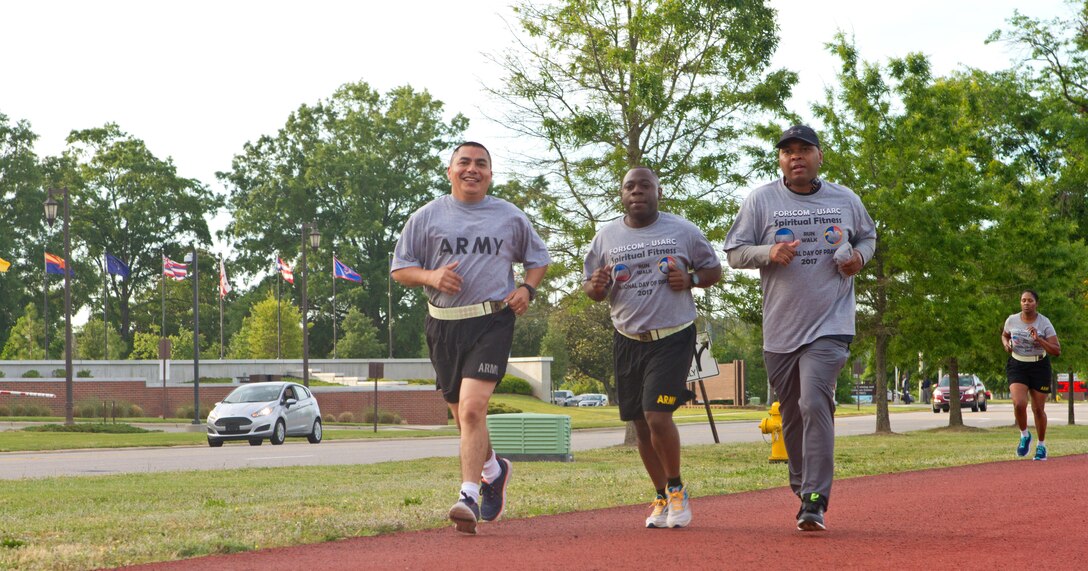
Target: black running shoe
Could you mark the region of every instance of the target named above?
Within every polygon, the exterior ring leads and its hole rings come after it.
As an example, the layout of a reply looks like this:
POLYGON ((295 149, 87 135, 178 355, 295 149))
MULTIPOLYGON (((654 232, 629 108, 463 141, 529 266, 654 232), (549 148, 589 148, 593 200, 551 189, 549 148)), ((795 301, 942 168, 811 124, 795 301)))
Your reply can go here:
POLYGON ((449 519, 455 524, 457 531, 468 534, 475 534, 478 520, 480 515, 480 509, 477 503, 473 499, 462 493, 460 499, 451 508, 448 515, 449 519))
POLYGON ((491 483, 483 482, 480 489, 481 497, 480 511, 482 520, 490 522, 499 519, 504 511, 506 499, 505 491, 510 479, 512 471, 512 466, 509 460, 495 455, 500 467, 500 474, 491 483))
POLYGON ((797 520, 797 529, 801 531, 823 531, 827 529, 824 522, 824 513, 826 509, 827 499, 819 494, 815 493, 805 495, 797 520))

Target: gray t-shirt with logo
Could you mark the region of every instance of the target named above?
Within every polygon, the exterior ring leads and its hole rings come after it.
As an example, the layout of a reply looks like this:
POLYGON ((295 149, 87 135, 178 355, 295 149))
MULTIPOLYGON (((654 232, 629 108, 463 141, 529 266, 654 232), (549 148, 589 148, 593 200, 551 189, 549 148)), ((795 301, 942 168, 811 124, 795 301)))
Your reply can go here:
POLYGON ((1033 323, 1024 323, 1019 312, 1009 316, 1005 321, 1004 330, 1010 333, 1012 350, 1016 353, 1023 356, 1041 356, 1046 353, 1041 344, 1032 338, 1029 331, 1029 327, 1035 327, 1038 337, 1046 339, 1057 335, 1056 331, 1050 320, 1042 314, 1037 313, 1033 323))
POLYGON ((824 181, 817 192, 805 195, 792 192, 780 179, 753 190, 743 203, 736 220, 727 235, 724 250, 729 253, 730 264, 739 268, 759 268, 763 299, 764 351, 776 353, 789 353, 824 336, 851 336, 855 334, 855 299, 853 278, 842 276, 834 259, 835 252, 849 242, 867 263, 875 251, 876 232, 875 225, 858 196, 846 187, 824 181), (769 250, 775 243, 801 240, 795 258, 786 266, 769 262, 769 250))
POLYGON ((526 270, 546 266, 551 260, 545 244, 522 211, 507 201, 488 195, 478 202, 472 203, 458 201, 451 195, 444 195, 423 206, 409 218, 396 245, 390 271, 411 267, 433 270, 456 261, 460 264, 453 270, 464 278, 459 292, 453 295, 442 293, 428 285, 424 288, 431 303, 438 307, 455 307, 490 301, 501 301, 516 287, 512 264, 521 262, 526 270))
POLYGON ((629 334, 643 333, 651 330, 677 326, 695 320, 696 310, 690 290, 674 291, 667 285, 668 263, 671 258, 680 270, 711 268, 720 266, 720 261, 712 246, 699 229, 687 220, 672 214, 662 212, 654 223, 644 228, 632 228, 626 225, 622 216, 603 225, 593 240, 584 262, 584 279, 588 281, 597 268, 611 264, 613 282, 608 294, 613 324, 616 329, 629 334))

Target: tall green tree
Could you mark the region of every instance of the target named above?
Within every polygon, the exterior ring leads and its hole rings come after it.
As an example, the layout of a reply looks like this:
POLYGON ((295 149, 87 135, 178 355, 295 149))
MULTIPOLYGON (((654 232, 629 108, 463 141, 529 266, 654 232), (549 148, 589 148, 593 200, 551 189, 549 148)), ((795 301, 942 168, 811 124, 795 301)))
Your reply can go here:
POLYGON ((351 308, 343 320, 342 328, 343 334, 337 345, 337 357, 353 359, 378 358, 386 357, 386 346, 379 338, 380 331, 374 323, 357 309, 351 308))
MULTIPOLYGON (((363 81, 340 86, 327 100, 297 108, 278 132, 249 143, 234 158, 231 170, 218 175, 229 190, 229 205, 234 216, 225 233, 238 246, 238 266, 251 275, 269 271, 276 256, 297 260, 302 241, 300 225, 313 220, 324 237, 320 251, 307 254, 311 271, 308 288, 315 324, 311 341, 318 353, 331 350, 331 321, 327 311, 320 311, 331 297, 332 252, 359 262, 353 266, 363 277, 366 288, 353 288, 348 302, 380 326, 384 339, 389 328, 387 281, 388 257, 410 213, 438 194, 448 192, 444 160, 439 156, 457 143, 468 123, 460 114, 445 122, 443 104, 428 93, 404 85, 381 95, 363 81)), ((417 354, 423 318, 420 291, 393 287, 394 339, 396 354, 417 354)))
POLYGON ((552 192, 537 184, 531 203, 540 216, 534 221, 555 237, 550 245, 566 276, 579 271, 585 249, 599 223, 617 216, 619 180, 630 167, 642 165, 655 169, 667 188, 664 208, 682 215, 704 229, 714 242, 722 239, 735 206, 731 191, 746 184, 749 172, 744 141, 760 118, 780 113, 797 76, 794 72, 768 69, 778 43, 774 10, 757 0, 568 0, 545 3, 521 1, 515 7, 521 29, 520 49, 495 57, 506 71, 503 85, 491 91, 511 108, 502 122, 539 145, 541 153, 528 161, 530 172, 546 176, 552 192))
POLYGON ((291 303, 278 303, 274 296, 270 295, 263 300, 253 305, 249 315, 244 318, 242 327, 231 339, 229 357, 235 359, 273 359, 277 357, 277 337, 281 343, 279 353, 282 358, 293 359, 301 358, 302 352, 301 312, 291 303), (281 330, 277 334, 277 311, 279 311, 281 330))
POLYGON ((50 179, 55 186, 68 186, 72 199, 73 257, 81 267, 78 278, 85 295, 100 297, 104 279, 110 292, 111 322, 115 319, 125 343, 132 343, 134 304, 139 295, 157 287, 162 265, 161 256, 193 243, 211 244, 207 221, 221 205, 221 201, 204 183, 179 176, 171 158, 160 159, 139 139, 123 131, 113 122, 102 127, 75 131, 69 135, 63 156, 51 163, 50 179), (103 255, 107 252, 123 260, 132 270, 128 279, 106 274, 103 255))
POLYGON ((32 149, 37 136, 26 121, 11 122, 5 114, 0 113, 0 212, 4 212, 4 222, 0 227, 0 257, 12 264, 6 273, 0 274, 0 285, 4 293, 0 298, 0 347, 5 343, 10 330, 23 313, 27 303, 36 300, 41 301, 41 255, 44 230, 42 204, 45 199, 41 192, 42 174, 38 158, 32 149))
POLYGON ((86 360, 114 360, 121 359, 129 353, 125 343, 120 336, 115 327, 104 323, 100 317, 93 317, 86 322, 74 333, 75 351, 75 358, 86 360), (106 341, 108 335, 108 344, 106 341))
POLYGON ((0 354, 0 359, 7 360, 39 360, 45 358, 45 351, 43 346, 44 326, 39 317, 35 304, 30 303, 24 309, 23 315, 17 319, 9 334, 0 354))

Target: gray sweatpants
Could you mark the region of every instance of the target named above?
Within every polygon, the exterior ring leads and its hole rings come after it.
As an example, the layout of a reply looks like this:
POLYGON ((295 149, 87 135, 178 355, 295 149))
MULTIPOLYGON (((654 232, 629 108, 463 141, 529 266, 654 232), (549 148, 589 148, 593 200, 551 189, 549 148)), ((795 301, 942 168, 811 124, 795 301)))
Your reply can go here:
POLYGON ((848 343, 824 337, 789 353, 763 352, 769 379, 779 399, 783 425, 783 436, 789 459, 790 488, 797 494, 819 493, 826 498, 830 497, 834 467, 834 422, 836 378, 849 357, 848 343))

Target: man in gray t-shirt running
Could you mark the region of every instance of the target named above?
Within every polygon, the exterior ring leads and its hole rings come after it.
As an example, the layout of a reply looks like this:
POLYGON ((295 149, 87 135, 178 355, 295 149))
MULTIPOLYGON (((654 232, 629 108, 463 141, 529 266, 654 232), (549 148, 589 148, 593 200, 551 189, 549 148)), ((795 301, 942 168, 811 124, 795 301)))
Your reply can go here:
POLYGON ((826 530, 824 519, 833 480, 834 458, 834 423, 836 377, 849 357, 849 345, 855 333, 855 301, 853 277, 875 253, 876 227, 858 196, 848 188, 817 178, 824 157, 816 133, 805 125, 796 125, 783 132, 777 145, 782 178, 754 189, 743 203, 724 245, 730 267, 760 270, 763 299, 764 354, 768 377, 779 399, 788 456, 791 488, 803 501, 796 519, 799 531, 826 530))
POLYGON ((695 226, 683 218, 657 210, 662 188, 655 173, 647 168, 633 168, 623 178, 620 195, 626 215, 603 225, 593 240, 584 262, 584 291, 593 301, 609 300, 613 325, 613 361, 621 420, 634 422, 640 456, 657 493, 644 526, 651 528, 687 526, 691 520, 688 492, 681 479, 680 437, 672 417, 675 410, 692 396, 685 383, 695 348, 695 307, 691 292, 692 287, 709 287, 721 279, 721 264, 710 243, 695 226))
POLYGON ((436 372, 436 382, 460 430, 461 496, 448 513, 459 532, 475 534, 478 522, 499 519, 505 507, 505 491, 512 469, 509 459, 497 457, 490 443, 486 420, 489 399, 505 373, 512 342, 515 317, 525 312, 545 274, 550 260, 546 247, 524 213, 509 202, 487 195, 492 178, 491 155, 480 143, 466 142, 455 149, 446 173, 451 183, 451 194, 435 199, 412 214, 397 243, 391 267, 391 277, 407 287, 423 286, 429 299, 425 328, 430 357, 436 372), (515 285, 512 265, 520 262, 525 270, 525 282, 515 285))

